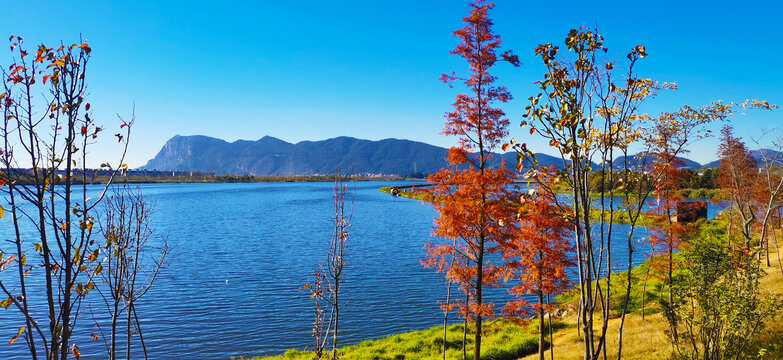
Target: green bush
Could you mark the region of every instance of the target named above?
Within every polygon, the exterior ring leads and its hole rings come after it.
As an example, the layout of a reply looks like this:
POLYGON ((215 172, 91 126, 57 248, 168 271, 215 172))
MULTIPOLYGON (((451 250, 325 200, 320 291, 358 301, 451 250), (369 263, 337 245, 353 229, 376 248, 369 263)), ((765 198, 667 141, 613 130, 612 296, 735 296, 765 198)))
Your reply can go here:
POLYGON ((725 359, 746 357, 752 354, 744 354, 747 344, 757 336, 765 321, 771 319, 781 307, 781 299, 777 296, 763 296, 759 291, 759 280, 764 274, 755 255, 758 250, 748 249, 716 235, 720 230, 707 226, 700 236, 691 241, 689 248, 682 253, 685 266, 678 273, 673 285, 677 297, 671 304, 661 298, 661 306, 669 325, 670 340, 676 345, 677 355, 686 358, 725 359))

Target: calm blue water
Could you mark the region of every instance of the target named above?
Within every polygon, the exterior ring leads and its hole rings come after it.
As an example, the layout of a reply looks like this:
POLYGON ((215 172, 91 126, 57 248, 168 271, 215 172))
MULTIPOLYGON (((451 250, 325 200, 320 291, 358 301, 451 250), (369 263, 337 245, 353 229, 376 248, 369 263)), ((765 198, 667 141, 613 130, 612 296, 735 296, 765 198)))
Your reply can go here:
MULTIPOLYGON (((307 295, 298 290, 303 283, 308 282, 316 265, 325 258, 332 229, 331 183, 254 183, 250 184, 142 184, 143 192, 157 203, 153 220, 158 236, 166 235, 172 248, 169 265, 150 292, 138 302, 138 311, 151 359, 226 359, 234 356, 276 354, 290 348, 311 347, 312 306, 307 295)), ((437 303, 446 296, 442 277, 418 264, 424 255, 423 244, 438 240, 430 236, 434 211, 422 202, 392 197, 377 190, 387 182, 358 182, 346 258, 344 296, 350 303, 342 310, 340 341, 346 343, 441 324, 442 318, 437 303)), ((105 358, 103 343, 89 339, 94 322, 91 313, 101 321, 103 309, 98 305, 98 293, 91 293, 91 306, 84 309, 74 340, 80 347, 83 359, 105 358)), ((0 359, 26 359, 26 349, 22 339, 10 346, 6 344, 23 322, 16 310, 0 310, 0 359)), ((6 217, 0 220, 0 239, 11 238, 10 219, 6 217)), ((627 252, 622 241, 616 240, 612 250, 621 264, 627 252)), ((493 289, 488 296, 498 302, 509 297, 503 289, 493 289)), ((616 236, 621 239, 627 226, 615 225, 616 236)), ((31 294, 31 301, 39 300, 38 313, 44 314, 41 299, 31 294)), ((31 271, 30 281, 40 283, 41 276, 31 271)), ((638 247, 635 263, 642 261, 643 247, 638 247)), ((14 273, 7 270, 0 277, 8 282, 14 273)), ((12 250, 4 242, 0 249, 12 250)))

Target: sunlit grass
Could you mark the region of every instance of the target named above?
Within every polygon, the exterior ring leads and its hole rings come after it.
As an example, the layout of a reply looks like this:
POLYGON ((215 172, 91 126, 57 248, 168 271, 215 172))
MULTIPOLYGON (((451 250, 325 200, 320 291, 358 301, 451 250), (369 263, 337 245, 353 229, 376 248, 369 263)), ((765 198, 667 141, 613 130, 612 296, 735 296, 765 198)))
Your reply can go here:
MULTIPOLYGON (((339 348, 338 353, 341 359, 413 360, 422 359, 442 359, 442 342, 443 326, 438 326, 428 329, 391 335, 381 339, 367 340, 355 345, 350 345, 339 348)), ((497 321, 486 326, 482 342, 482 352, 481 359, 497 360, 516 359, 538 351, 538 335, 533 329, 532 325, 527 326, 517 325, 507 321, 497 321)), ((463 328, 461 324, 449 325, 446 342, 447 346, 446 359, 462 359, 462 338, 463 328)), ((253 358, 257 360, 310 360, 314 358, 313 351, 287 350, 283 356, 253 358)), ((469 331, 467 341, 467 359, 472 359, 473 345, 472 332, 469 331)))

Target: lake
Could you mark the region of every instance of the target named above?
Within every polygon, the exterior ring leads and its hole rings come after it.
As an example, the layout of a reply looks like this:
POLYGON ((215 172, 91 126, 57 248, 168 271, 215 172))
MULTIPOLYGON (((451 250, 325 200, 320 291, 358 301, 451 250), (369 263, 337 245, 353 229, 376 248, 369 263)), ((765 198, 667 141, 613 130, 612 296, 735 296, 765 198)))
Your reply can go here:
MULTIPOLYGON (((137 304, 145 339, 151 359, 227 359, 231 357, 278 354, 287 349, 311 347, 313 309, 308 294, 298 291, 302 284, 309 281, 317 265, 325 259, 332 230, 332 183, 250 183, 246 184, 145 184, 140 187, 156 204, 153 222, 157 232, 155 240, 167 235, 171 248, 170 262, 153 288, 137 304)), ((418 201, 394 197, 378 191, 381 186, 397 185, 401 182, 357 182, 346 259, 344 296, 350 302, 341 312, 339 340, 344 344, 410 330, 427 328, 443 322, 437 302, 446 296, 442 276, 422 267, 419 262, 424 256, 423 244, 438 240, 430 236, 434 212, 431 207, 418 201)), ((103 309, 96 304, 98 293, 90 293, 92 306, 84 311, 73 339, 80 347, 83 360, 106 358, 103 343, 89 338, 93 331, 91 311, 100 319, 103 309)), ((27 359, 23 338, 9 346, 7 342, 23 322, 17 311, 10 308, 0 312, 0 359, 27 359)), ((10 216, 0 219, 0 240, 11 238, 10 216)), ((626 251, 622 240, 617 240, 612 250, 622 264, 626 251)), ((487 296, 499 302, 509 298, 504 289, 492 289, 487 296)), ((43 274, 31 272, 30 281, 40 283, 43 274)), ((617 239, 621 239, 626 225, 616 225, 617 239)), ((0 272, 0 279, 10 279, 14 271, 0 272)), ((635 254, 635 263, 642 262, 642 246, 635 254)), ((39 298, 38 312, 45 311, 39 298)), ((5 242, 0 248, 11 250, 5 242)), ((96 186, 89 189, 96 192, 101 188, 96 186)))

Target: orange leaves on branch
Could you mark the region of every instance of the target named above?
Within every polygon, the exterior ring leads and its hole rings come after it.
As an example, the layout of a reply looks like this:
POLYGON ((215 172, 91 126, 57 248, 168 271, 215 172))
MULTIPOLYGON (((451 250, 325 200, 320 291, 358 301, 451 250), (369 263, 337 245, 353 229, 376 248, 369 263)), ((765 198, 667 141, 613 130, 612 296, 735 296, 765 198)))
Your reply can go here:
MULTIPOLYGON (((541 303, 531 304, 520 297, 529 294, 537 294, 541 296, 549 294, 557 294, 570 288, 571 284, 568 280, 568 269, 574 265, 572 253, 571 239, 573 226, 556 205, 552 195, 543 191, 535 191, 533 187, 530 192, 521 199, 518 211, 519 225, 509 240, 501 245, 503 249, 503 258, 508 261, 504 266, 507 271, 506 276, 514 280, 516 284, 509 289, 509 293, 520 298, 515 301, 507 303, 503 310, 507 314, 513 316, 522 316, 528 314, 528 305, 537 311, 545 305, 541 303)), ((541 168, 540 181, 550 187, 559 180, 555 168, 541 168)))
POLYGON ((468 157, 470 155, 466 149, 453 147, 449 149, 448 148, 447 159, 451 164, 463 164, 469 161, 468 157))
POLYGON ((0 258, 0 270, 4 270, 7 266, 9 264, 17 257, 14 255, 12 255, 5 259, 0 258))
POLYGON ((91 51, 91 49, 88 44, 84 43, 80 45, 77 47, 81 49, 87 54, 89 54, 91 51))
MULTIPOLYGON (((504 168, 484 169, 483 173, 470 167, 464 170, 448 170, 444 169, 428 178, 429 182, 436 185, 425 192, 441 200, 433 204, 439 215, 435 220, 434 235, 453 240, 449 243, 428 244, 426 248, 427 255, 422 264, 444 273, 449 280, 455 283, 473 299, 475 295, 475 282, 481 268, 482 286, 498 286, 502 275, 502 269, 487 262, 483 255, 500 251, 498 244, 506 240, 515 223, 514 217, 516 210, 513 204, 517 196, 512 188, 510 172, 504 168)), ((492 315, 492 306, 482 303, 463 307, 471 317, 492 315)), ((449 155, 460 154, 464 156, 467 152, 452 148, 449 155)))
POLYGON ((16 335, 11 338, 8 343, 8 345, 10 345, 14 343, 21 335, 24 331, 26 327, 27 326, 21 326, 18 331, 16 335))

